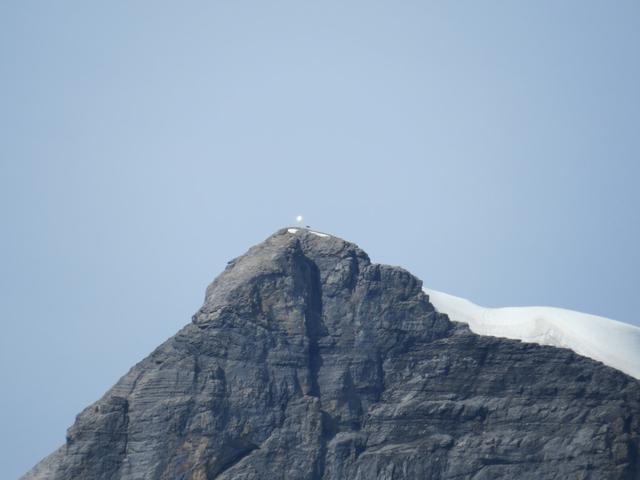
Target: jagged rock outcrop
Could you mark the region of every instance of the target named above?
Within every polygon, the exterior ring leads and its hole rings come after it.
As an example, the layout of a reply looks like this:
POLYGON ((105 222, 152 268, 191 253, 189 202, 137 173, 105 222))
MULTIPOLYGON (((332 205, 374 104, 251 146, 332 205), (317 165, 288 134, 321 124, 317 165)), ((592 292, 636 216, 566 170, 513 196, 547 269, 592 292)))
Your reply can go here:
POLYGON ((421 282, 402 268, 373 264, 359 247, 334 237, 320 237, 303 229, 291 234, 285 228, 233 261, 207 289, 205 303, 190 323, 127 373, 104 397, 80 413, 68 432, 66 444, 27 473, 24 480, 264 479, 640 479, 640 381, 568 350, 472 334, 468 328, 436 312, 421 288, 421 282))

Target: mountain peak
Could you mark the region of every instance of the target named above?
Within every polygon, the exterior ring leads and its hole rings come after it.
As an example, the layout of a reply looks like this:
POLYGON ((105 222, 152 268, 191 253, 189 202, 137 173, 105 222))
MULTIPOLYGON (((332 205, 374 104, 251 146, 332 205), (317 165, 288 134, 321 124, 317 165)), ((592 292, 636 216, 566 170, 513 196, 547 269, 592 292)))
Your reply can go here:
POLYGON ((640 381, 565 349, 473 334, 466 325, 454 322, 435 310, 418 279, 402 268, 376 264, 357 246, 337 237, 306 229, 284 228, 230 262, 224 272, 207 288, 205 301, 190 323, 129 371, 101 399, 81 412, 67 434, 66 444, 27 474, 23 479, 72 480, 120 480, 173 478, 203 480, 291 478, 297 479, 528 478, 636 478, 640 472, 640 381))
MULTIPOLYGON (((356 245, 334 236, 322 234, 305 229, 282 228, 259 244, 252 247, 243 255, 230 261, 224 272, 207 287, 204 305, 200 312, 217 310, 231 306, 253 306, 255 295, 264 284, 275 281, 285 284, 292 283, 316 282, 316 289, 323 285, 328 289, 340 289, 346 284, 355 282, 355 276, 363 269, 371 264, 369 256, 356 245)), ((194 323, 203 323, 203 317, 197 313, 194 317, 194 323)))

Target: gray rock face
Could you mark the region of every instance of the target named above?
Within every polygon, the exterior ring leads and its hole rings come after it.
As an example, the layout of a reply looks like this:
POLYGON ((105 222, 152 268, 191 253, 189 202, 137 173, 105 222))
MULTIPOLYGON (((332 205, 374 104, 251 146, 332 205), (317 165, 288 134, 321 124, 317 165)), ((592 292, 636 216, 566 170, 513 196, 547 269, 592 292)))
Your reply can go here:
POLYGON ((71 480, 236 479, 640 479, 640 381, 567 350, 472 334, 467 328, 436 312, 421 288, 421 282, 403 269, 375 264, 357 246, 334 237, 322 238, 300 229, 295 235, 282 230, 234 261, 207 289, 205 303, 190 323, 127 373, 104 397, 80 413, 68 432, 66 444, 27 473, 23 479, 71 480))

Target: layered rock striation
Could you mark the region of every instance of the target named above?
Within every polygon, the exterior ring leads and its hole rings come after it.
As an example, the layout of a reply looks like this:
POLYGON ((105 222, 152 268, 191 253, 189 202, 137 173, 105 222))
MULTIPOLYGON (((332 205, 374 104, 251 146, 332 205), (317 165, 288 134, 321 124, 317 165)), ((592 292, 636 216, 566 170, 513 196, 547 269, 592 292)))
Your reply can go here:
POLYGON ((374 264, 358 246, 334 237, 321 237, 306 230, 291 231, 281 230, 234 261, 207 289, 205 302, 191 322, 132 369, 98 401, 81 412, 68 432, 66 444, 27 473, 22 479, 72 480, 383 479, 640 479, 640 382, 618 371, 564 349, 478 335, 434 310, 419 280, 401 268, 374 264))

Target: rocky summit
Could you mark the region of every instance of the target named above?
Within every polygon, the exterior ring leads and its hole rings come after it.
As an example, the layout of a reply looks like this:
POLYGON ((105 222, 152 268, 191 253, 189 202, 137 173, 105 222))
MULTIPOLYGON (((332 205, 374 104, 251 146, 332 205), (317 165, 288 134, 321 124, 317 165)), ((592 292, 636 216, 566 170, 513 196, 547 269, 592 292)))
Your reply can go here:
POLYGON ((302 229, 282 229, 229 264, 224 272, 207 288, 205 302, 190 323, 134 367, 98 401, 81 412, 68 431, 65 444, 26 474, 23 479, 71 480, 386 479, 640 479, 640 382, 614 369, 565 349, 479 335, 434 310, 420 280, 401 268, 371 263, 366 253, 350 242, 302 229))

